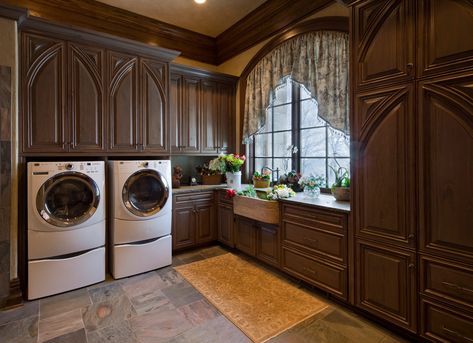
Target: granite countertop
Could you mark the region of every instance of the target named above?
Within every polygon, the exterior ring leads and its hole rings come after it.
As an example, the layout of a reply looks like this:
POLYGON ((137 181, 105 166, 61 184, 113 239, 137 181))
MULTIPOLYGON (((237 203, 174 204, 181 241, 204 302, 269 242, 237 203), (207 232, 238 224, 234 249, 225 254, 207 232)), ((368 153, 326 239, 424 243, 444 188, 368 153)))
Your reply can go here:
POLYGON ((336 201, 332 195, 328 194, 322 194, 316 199, 306 198, 303 193, 296 193, 295 197, 284 199, 279 200, 287 203, 297 203, 316 207, 323 208, 327 208, 332 210, 336 210, 341 212, 350 213, 350 202, 346 201, 336 201))
POLYGON ((227 187, 227 185, 225 184, 221 184, 219 185, 204 185, 186 186, 182 186, 179 188, 173 188, 172 190, 173 194, 187 193, 194 192, 199 192, 210 191, 218 189, 223 189, 227 187))

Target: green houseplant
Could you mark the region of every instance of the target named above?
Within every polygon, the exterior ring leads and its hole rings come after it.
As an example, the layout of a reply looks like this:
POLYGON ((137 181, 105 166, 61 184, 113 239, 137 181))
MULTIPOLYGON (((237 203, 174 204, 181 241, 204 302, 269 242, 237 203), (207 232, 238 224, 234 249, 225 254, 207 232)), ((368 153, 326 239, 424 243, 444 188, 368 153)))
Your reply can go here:
POLYGON ((336 169, 331 166, 330 167, 334 173, 335 177, 335 181, 332 185, 331 190, 332 194, 337 201, 350 201, 350 181, 349 172, 346 168, 342 167, 336 169))

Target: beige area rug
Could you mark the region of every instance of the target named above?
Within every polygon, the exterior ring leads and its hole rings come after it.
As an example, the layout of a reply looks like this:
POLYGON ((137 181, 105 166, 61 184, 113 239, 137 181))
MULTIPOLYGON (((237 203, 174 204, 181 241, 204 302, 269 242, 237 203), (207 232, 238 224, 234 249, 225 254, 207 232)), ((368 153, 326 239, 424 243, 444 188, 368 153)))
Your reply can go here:
POLYGON ((237 326, 254 342, 264 342, 321 311, 325 309, 328 305, 306 292, 295 287, 286 281, 230 253, 174 268, 198 290, 223 314, 237 326))

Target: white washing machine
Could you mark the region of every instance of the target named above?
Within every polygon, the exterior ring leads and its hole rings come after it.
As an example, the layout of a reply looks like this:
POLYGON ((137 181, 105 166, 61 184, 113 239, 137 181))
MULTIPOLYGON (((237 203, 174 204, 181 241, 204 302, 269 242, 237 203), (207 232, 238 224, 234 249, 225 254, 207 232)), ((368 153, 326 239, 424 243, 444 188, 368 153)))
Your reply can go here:
POLYGON ((104 162, 94 161, 92 162, 31 162, 27 164, 28 192, 28 231, 27 235, 28 253, 28 299, 35 299, 82 287, 105 280, 105 233, 106 229, 105 198, 105 173, 104 162))
POLYGON ((172 241, 171 237, 172 209, 171 164, 169 160, 155 160, 151 161, 110 161, 111 185, 111 202, 111 271, 114 278, 120 278, 140 273, 170 265, 172 261, 172 241))

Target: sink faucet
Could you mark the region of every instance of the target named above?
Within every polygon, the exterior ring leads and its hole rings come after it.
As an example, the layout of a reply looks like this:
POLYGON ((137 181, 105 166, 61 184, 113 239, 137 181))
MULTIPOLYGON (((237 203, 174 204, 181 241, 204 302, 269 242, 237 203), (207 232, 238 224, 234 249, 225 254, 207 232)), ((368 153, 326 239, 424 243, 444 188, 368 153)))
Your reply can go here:
POLYGON ((263 174, 263 171, 266 169, 272 172, 271 179, 273 180, 271 180, 274 184, 274 179, 273 174, 276 173, 276 183, 279 179, 279 168, 273 169, 267 166, 263 166, 261 169, 261 174, 263 174))

